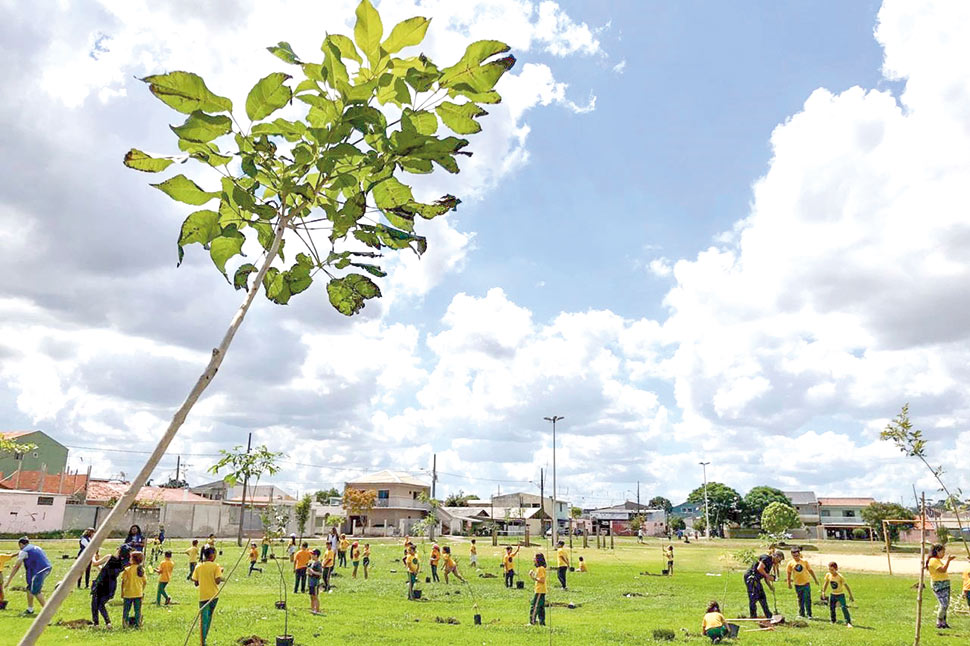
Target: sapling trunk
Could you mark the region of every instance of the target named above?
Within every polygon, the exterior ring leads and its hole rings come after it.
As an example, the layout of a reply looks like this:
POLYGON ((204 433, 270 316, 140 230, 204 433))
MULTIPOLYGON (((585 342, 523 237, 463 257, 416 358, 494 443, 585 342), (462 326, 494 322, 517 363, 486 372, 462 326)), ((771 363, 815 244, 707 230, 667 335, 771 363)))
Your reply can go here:
MULTIPOLYGON (((264 277, 278 253, 282 238, 290 219, 290 215, 281 215, 277 224, 273 240, 251 286, 247 290, 244 300, 235 313, 218 347, 213 349, 209 363, 188 395, 174 415, 168 427, 148 459, 131 484, 94 534, 86 550, 96 553, 117 523, 134 503, 139 492, 153 472, 192 409, 215 376, 263 281, 264 277)), ((79 579, 87 565, 87 559, 76 559, 20 641, 18 646, 34 646, 66 598, 75 589, 74 582, 79 579)))

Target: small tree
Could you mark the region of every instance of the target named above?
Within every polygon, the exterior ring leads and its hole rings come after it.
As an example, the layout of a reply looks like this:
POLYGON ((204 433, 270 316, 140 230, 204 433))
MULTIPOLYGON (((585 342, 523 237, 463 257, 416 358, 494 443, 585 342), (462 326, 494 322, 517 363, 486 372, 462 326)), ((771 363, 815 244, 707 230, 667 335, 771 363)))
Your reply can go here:
POLYGON ((630 521, 630 526, 632 531, 636 532, 640 530, 644 523, 643 518, 639 516, 634 516, 630 521))
POLYGON ((760 522, 762 530, 772 538, 777 539, 781 537, 786 531, 800 527, 801 523, 797 512, 793 507, 782 502, 775 501, 770 503, 762 512, 760 522))
POLYGON ((670 523, 669 523, 671 531, 686 530, 686 523, 684 519, 680 517, 674 517, 670 519, 670 523))
POLYGON ((301 543, 305 532, 307 523, 310 516, 313 499, 310 494, 305 494, 294 506, 294 514, 298 529, 300 539, 301 543))
POLYGON ((656 496, 647 501, 647 506, 652 509, 663 509, 667 514, 671 513, 673 506, 670 500, 662 496, 656 496))
MULTIPOLYGON (((419 535, 427 531, 429 536, 429 540, 434 540, 434 530, 438 523, 438 516, 437 511, 441 502, 430 497, 430 495, 422 491, 418 496, 418 500, 429 505, 429 509, 427 515, 415 524, 413 528, 415 535, 419 535)), ((508 517, 508 512, 506 509, 506 514, 508 517)))
POLYGON ((343 507, 347 512, 349 516, 364 516, 370 512, 376 503, 377 498, 377 494, 376 490, 362 490, 349 487, 345 489, 342 500, 343 507))
POLYGON ((762 516, 765 509, 774 502, 778 502, 792 507, 792 501, 781 491, 775 488, 767 486, 758 486, 751 489, 744 497, 742 507, 741 520, 744 525, 750 527, 760 522, 762 516))
POLYGON ((337 488, 331 488, 327 490, 319 490, 314 493, 314 497, 317 503, 323 505, 328 505, 331 498, 340 497, 341 494, 337 488))
POLYGON ((261 509, 260 514, 260 518, 265 534, 271 538, 279 538, 284 535, 290 519, 290 507, 282 504, 276 505, 269 504, 261 509))
POLYGON ((945 506, 954 513, 960 530, 960 537, 967 554, 970 558, 970 546, 965 538, 964 527, 961 515, 962 503, 959 496, 963 494, 959 488, 953 494, 942 478, 944 471, 942 466, 934 467, 929 463, 926 453, 926 441, 921 430, 914 429, 909 417, 909 403, 903 405, 901 411, 885 428, 881 433, 881 439, 893 442, 899 450, 909 457, 914 457, 920 460, 938 483, 945 496, 945 506))
MULTIPOLYGON (((253 482, 253 488, 257 487, 260 479, 264 475, 273 475, 279 471, 278 460, 282 458, 285 454, 271 451, 263 444, 255 449, 245 449, 242 445, 237 445, 231 450, 222 449, 218 452, 222 455, 220 460, 209 469, 209 473, 218 474, 222 471, 226 471, 223 480, 230 486, 234 486, 241 481, 245 483, 253 482)), ((237 546, 241 546, 246 508, 246 486, 244 486, 240 509, 240 516, 237 537, 237 546)), ((251 498, 249 510, 251 514, 255 506, 251 498)))
MULTIPOLYGON (((875 502, 861 510, 861 517, 879 539, 884 541, 886 539, 882 520, 908 520, 916 518, 910 509, 896 503, 883 503, 875 502)), ((889 524, 889 543, 898 541, 900 528, 913 528, 915 524, 889 524)))
POLYGON ((345 522, 345 517, 341 515, 337 514, 331 514, 325 518, 325 525, 330 528, 338 528, 345 522))
POLYGON ((463 490, 460 490, 456 493, 449 494, 444 501, 444 507, 468 507, 468 500, 474 498, 474 496, 468 495, 463 492, 463 490))

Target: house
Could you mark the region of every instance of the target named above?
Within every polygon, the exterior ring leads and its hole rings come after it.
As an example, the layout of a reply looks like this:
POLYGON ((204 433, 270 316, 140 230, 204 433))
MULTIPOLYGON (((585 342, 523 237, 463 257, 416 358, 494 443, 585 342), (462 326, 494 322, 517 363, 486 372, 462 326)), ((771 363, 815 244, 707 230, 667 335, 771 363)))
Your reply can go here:
POLYGON ((816 540, 820 538, 819 529, 821 522, 820 516, 819 503, 814 492, 810 491, 785 491, 784 493, 791 501, 799 516, 802 528, 791 530, 792 538, 799 539, 816 540))
MULTIPOLYGON (((243 502, 243 483, 231 485, 223 480, 219 480, 190 488, 190 492, 211 500, 216 500, 239 504, 243 502)), ((246 504, 253 502, 258 506, 264 506, 268 504, 293 504, 297 501, 295 497, 274 485, 246 486, 246 504)))
POLYGON ((6 476, 0 475, 0 489, 15 489, 51 493, 61 493, 75 498, 80 501, 84 501, 88 480, 88 474, 62 472, 58 474, 50 474, 43 471, 22 471, 18 470, 6 476))
MULTIPOLYGON (((537 533, 542 534, 550 524, 555 509, 555 516, 558 521, 560 531, 565 530, 569 524, 571 506, 568 501, 555 500, 555 508, 551 496, 541 497, 537 494, 525 492, 515 492, 513 493, 494 495, 487 504, 493 507, 505 509, 534 509, 542 508, 545 519, 549 521, 540 527, 536 527, 537 533)), ((530 532, 534 531, 530 526, 530 532)))
POLYGON ((704 511, 703 503, 688 502, 684 502, 678 505, 673 506, 669 514, 669 518, 679 518, 684 520, 688 528, 693 527, 693 520, 703 517, 704 511))
POLYGON ((667 515, 665 510, 650 509, 648 506, 629 501, 609 507, 589 510, 589 517, 593 521, 594 529, 603 529, 612 534, 629 536, 635 533, 631 526, 634 518, 638 517, 642 518, 642 527, 646 536, 664 536, 667 532, 667 515))
MULTIPOLYGON (((171 503, 185 502, 194 503, 209 503, 213 502, 195 494, 187 489, 181 489, 145 486, 140 491, 136 497, 136 505, 143 508, 156 507, 171 503)), ((86 504, 90 505, 111 506, 130 488, 130 482, 93 479, 89 482, 86 504)))
POLYGON ((823 539, 839 539, 844 540, 854 538, 854 530, 860 529, 865 531, 866 536, 871 539, 873 534, 862 518, 861 511, 876 501, 872 498, 827 498, 818 498, 820 523, 819 530, 819 537, 823 539))
POLYGON ((539 536, 551 526, 551 519, 540 506, 527 507, 493 505, 490 501, 475 500, 473 505, 462 507, 446 507, 437 509, 443 532, 454 533, 476 533, 486 525, 494 525, 501 535, 522 536, 528 531, 531 537, 539 536))
POLYGON ((63 494, 49 494, 30 491, 0 489, 0 533, 31 535, 43 532, 62 530, 67 496, 63 494))
POLYGON ((26 445, 35 445, 30 451, 11 453, 0 453, 0 479, 9 476, 18 470, 27 471, 43 471, 49 474, 60 474, 66 470, 68 454, 68 448, 58 442, 42 431, 34 430, 0 432, 0 436, 7 440, 26 445))
POLYGON ((365 535, 401 535, 410 534, 412 526, 426 517, 431 507, 428 502, 424 502, 430 494, 430 484, 406 472, 387 470, 383 470, 372 474, 360 477, 345 483, 345 489, 372 490, 376 492, 375 506, 366 513, 346 518, 347 522, 362 527, 365 535))

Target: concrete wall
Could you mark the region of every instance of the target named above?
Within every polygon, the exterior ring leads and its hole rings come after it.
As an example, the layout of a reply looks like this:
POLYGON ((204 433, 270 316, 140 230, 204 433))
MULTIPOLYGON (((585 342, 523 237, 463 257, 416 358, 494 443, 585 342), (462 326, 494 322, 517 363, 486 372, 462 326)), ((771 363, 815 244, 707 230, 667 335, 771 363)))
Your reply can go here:
POLYGON ((0 532, 27 534, 60 530, 63 523, 66 500, 66 495, 40 494, 33 492, 7 491, 0 491, 0 532))

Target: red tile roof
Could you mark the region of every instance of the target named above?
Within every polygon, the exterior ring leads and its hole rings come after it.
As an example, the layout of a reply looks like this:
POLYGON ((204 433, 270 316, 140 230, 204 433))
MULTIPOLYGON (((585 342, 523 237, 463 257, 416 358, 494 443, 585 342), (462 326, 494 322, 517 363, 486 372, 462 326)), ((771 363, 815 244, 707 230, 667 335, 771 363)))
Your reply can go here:
POLYGON ((84 490, 87 478, 87 474, 63 474, 63 479, 61 474, 48 474, 41 471, 21 471, 18 478, 16 471, 9 474, 0 473, 0 489, 16 489, 32 491, 40 491, 46 493, 62 493, 70 495, 84 490))
POLYGON ((0 432, 0 436, 4 437, 6 439, 15 439, 15 438, 35 433, 38 431, 31 430, 26 431, 8 431, 0 432))
POLYGON ((818 500, 819 505, 824 506, 867 506, 876 502, 874 498, 824 498, 820 497, 818 500))
MULTIPOLYGON (((185 489, 175 489, 150 486, 142 488, 135 500, 139 502, 151 502, 166 503, 187 502, 207 504, 219 504, 219 503, 194 494, 185 489)), ((113 482, 98 480, 92 480, 89 486, 87 500, 88 504, 95 504, 114 499, 118 499, 130 488, 130 483, 124 482, 113 482)))

